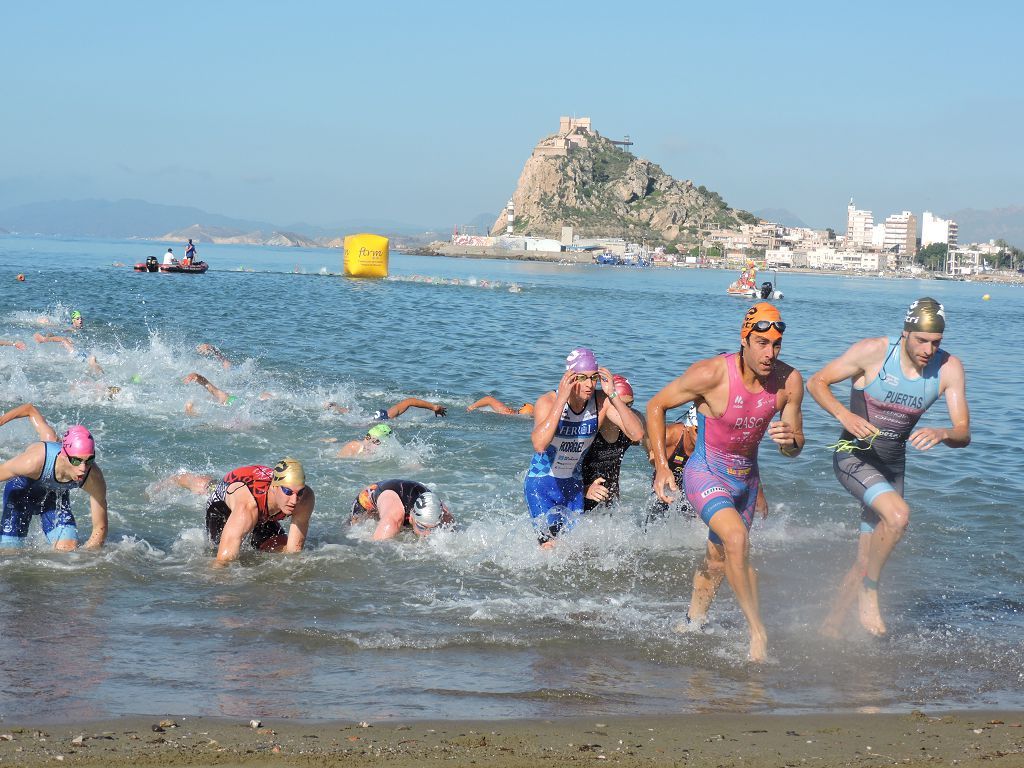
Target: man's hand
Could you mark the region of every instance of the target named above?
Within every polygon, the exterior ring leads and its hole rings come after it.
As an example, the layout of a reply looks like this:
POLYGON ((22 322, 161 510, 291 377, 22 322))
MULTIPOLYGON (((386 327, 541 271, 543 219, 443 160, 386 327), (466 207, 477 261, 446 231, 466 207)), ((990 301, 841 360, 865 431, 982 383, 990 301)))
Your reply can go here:
POLYGON ((558 385, 556 392, 557 400, 566 401, 576 384, 575 381, 576 372, 567 369, 563 375, 558 385))
POLYGON ((438 404, 435 404, 432 409, 436 417, 446 417, 446 407, 438 404))
POLYGON ((926 451, 938 445, 948 438, 948 430, 926 427, 915 431, 911 436, 909 440, 910 444, 919 450, 926 451))
POLYGON ((655 494, 665 503, 670 504, 674 502, 678 494, 679 490, 674 477, 671 471, 667 466, 656 470, 655 476, 652 485, 655 494), (673 493, 670 495, 665 486, 673 493))
POLYGON ((845 430, 857 438, 867 440, 880 431, 865 419, 847 410, 840 415, 836 417, 845 430))

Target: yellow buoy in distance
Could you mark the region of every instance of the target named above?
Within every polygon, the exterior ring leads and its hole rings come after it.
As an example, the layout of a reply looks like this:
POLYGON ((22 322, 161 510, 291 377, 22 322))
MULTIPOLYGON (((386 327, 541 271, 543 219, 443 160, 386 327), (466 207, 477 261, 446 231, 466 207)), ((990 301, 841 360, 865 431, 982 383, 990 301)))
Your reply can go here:
POLYGON ((984 294, 981 298, 985 301, 989 301, 990 299, 990 295, 988 294, 984 294))
POLYGON ((352 277, 372 277, 383 278, 388 276, 389 238, 373 234, 363 233, 344 237, 344 275, 352 277))

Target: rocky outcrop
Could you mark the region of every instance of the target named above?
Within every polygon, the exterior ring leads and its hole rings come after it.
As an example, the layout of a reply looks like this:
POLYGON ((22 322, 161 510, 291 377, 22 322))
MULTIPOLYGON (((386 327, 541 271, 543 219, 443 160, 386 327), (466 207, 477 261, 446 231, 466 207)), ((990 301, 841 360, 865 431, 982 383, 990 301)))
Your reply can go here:
POLYGON ((184 241, 190 239, 198 243, 262 245, 292 247, 320 247, 322 242, 291 232, 272 232, 268 234, 261 231, 247 232, 220 227, 210 227, 196 224, 187 228, 168 233, 157 239, 167 241, 184 241))
MULTIPOLYGON (((727 227, 757 220, 752 214, 730 208, 718 194, 688 181, 678 181, 667 174, 655 163, 636 157, 595 132, 577 127, 568 137, 558 134, 542 139, 525 165, 512 198, 515 212, 514 233, 558 238, 563 226, 572 226, 576 235, 587 237, 622 237, 632 240, 644 239, 669 243, 683 241, 712 225, 727 227), (585 138, 584 142, 572 141, 574 135, 585 138)), ((506 232, 507 217, 503 211, 491 229, 497 235, 506 232)))

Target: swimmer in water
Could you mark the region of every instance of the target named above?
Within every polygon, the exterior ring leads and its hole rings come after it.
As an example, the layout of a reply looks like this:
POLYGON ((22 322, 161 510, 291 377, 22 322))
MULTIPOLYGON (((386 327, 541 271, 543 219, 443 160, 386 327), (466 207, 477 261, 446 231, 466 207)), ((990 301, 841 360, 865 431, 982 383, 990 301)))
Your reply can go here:
POLYGON ((196 350, 199 354, 217 359, 225 370, 232 368, 232 363, 215 345, 208 343, 202 343, 196 346, 196 350))
POLYGON ((911 303, 905 315, 901 336, 863 339, 808 379, 807 390, 817 403, 843 426, 843 431, 833 456, 834 472, 840 484, 861 503, 861 524, 856 560, 842 581, 836 600, 820 631, 826 636, 839 637, 853 602, 857 602, 860 625, 873 636, 886 635, 887 629, 881 615, 878 598, 880 574, 907 528, 911 511, 903 496, 907 443, 924 452, 943 444, 951 448, 965 448, 971 441, 970 419, 965 387, 965 374, 961 360, 940 348, 945 326, 945 309, 937 300, 926 297, 911 303), (951 422, 950 426, 915 428, 920 418, 939 397, 944 395, 951 422), (847 380, 852 383, 848 408, 831 393, 831 385, 847 380))
MULTIPOLYGON (((377 410, 371 415, 371 419, 377 421, 385 421, 396 418, 412 407, 433 411, 436 417, 446 417, 446 407, 439 404, 415 398, 407 398, 385 409, 377 410)), ((324 408, 340 414, 348 413, 350 409, 333 402, 328 402, 324 408)))
POLYGON ((78 531, 69 496, 71 490, 81 488, 89 496, 92 526, 91 535, 84 545, 84 549, 98 549, 105 543, 108 527, 106 483, 102 472, 95 462, 95 444, 92 436, 84 426, 76 425, 69 428, 59 440, 55 432, 33 404, 26 403, 0 416, 0 426, 18 418, 28 418, 42 441, 34 443, 21 453, 0 465, 0 482, 4 482, 2 522, 0 526, 0 548, 17 548, 25 545, 32 516, 38 515, 48 541, 56 551, 70 551, 78 548, 78 531))
MULTIPOLYGON (((632 440, 613 422, 609 418, 600 428, 583 461, 582 472, 584 488, 584 510, 588 512, 600 505, 609 505, 619 500, 620 490, 619 479, 623 457, 630 446, 642 442, 632 440)), ((634 399, 633 389, 629 381, 623 376, 613 375, 614 390, 623 403, 631 410, 634 399)), ((638 412, 632 411, 643 424, 643 418, 638 412)))
POLYGON ((454 519, 448 507, 439 495, 423 484, 409 480, 392 479, 372 484, 359 493, 351 508, 350 523, 354 524, 367 519, 378 520, 372 539, 376 541, 394 538, 404 528, 410 529, 418 536, 427 536, 439 527, 454 525, 454 519))
POLYGON ((582 469, 584 457, 606 420, 611 420, 631 441, 640 441, 644 433, 642 421, 622 400, 615 390, 612 373, 606 368, 600 368, 592 350, 583 347, 572 350, 566 359, 565 369, 557 390, 542 395, 534 405, 534 426, 530 437, 535 451, 524 482, 525 500, 541 546, 548 549, 554 546, 556 537, 574 527, 584 512, 584 492, 582 469), (604 391, 597 391, 596 386, 600 380, 604 391))
POLYGON ((96 375, 103 375, 104 371, 94 354, 87 355, 77 350, 73 341, 69 337, 53 334, 44 334, 37 332, 32 336, 37 343, 59 343, 65 348, 69 355, 76 357, 86 363, 92 373, 96 375))
POLYGON ((490 408, 493 412, 503 415, 519 415, 532 416, 534 412, 534 407, 532 403, 525 403, 518 409, 511 408, 501 401, 492 396, 488 395, 478 400, 466 408, 468 412, 483 408, 490 408))
POLYGON ((705 557, 696 573, 686 621, 679 628, 704 625, 709 608, 724 573, 747 620, 750 634, 749 658, 758 662, 767 658, 767 635, 760 613, 756 572, 749 561, 749 529, 755 512, 759 485, 758 446, 766 432, 786 457, 797 457, 804 445, 801 405, 804 387, 800 373, 779 359, 785 325, 776 307, 762 301, 748 310, 741 324, 741 349, 737 352, 698 361, 654 396, 647 407, 649 441, 655 464, 654 492, 664 503, 671 504, 678 488, 666 455, 665 411, 692 402, 698 411, 698 434, 695 449, 684 466, 684 487, 687 498, 710 529, 705 557))
MULTIPOLYGON (((229 394, 219 388, 198 372, 191 372, 182 379, 184 384, 197 383, 208 391, 217 401, 221 406, 229 406, 240 404, 241 400, 238 396, 229 394)), ((198 410, 190 399, 185 404, 185 415, 193 416, 198 415, 198 410)), ((274 393, 264 391, 259 394, 258 399, 262 401, 274 398, 274 393)))
MULTIPOLYGON (((362 439, 349 441, 336 452, 335 456, 341 458, 348 458, 371 453, 386 440, 390 439, 394 434, 392 428, 386 424, 376 424, 370 428, 362 439)), ((333 440, 328 438, 328 442, 333 440)))
POLYGON ((25 350, 27 345, 23 341, 18 341, 0 340, 0 346, 6 346, 13 347, 19 350, 25 350))
MULTIPOLYGON (((257 465, 240 467, 226 474, 209 492, 206 507, 206 526, 211 540, 217 548, 216 564, 223 565, 238 558, 243 544, 259 551, 295 553, 303 549, 315 503, 313 488, 306 485, 304 470, 298 459, 286 457, 272 467, 257 465), (288 532, 280 523, 290 517, 288 532)), ((206 476, 189 476, 194 479, 202 477, 208 489, 213 478, 206 476)), ((182 481, 177 482, 184 487, 189 487, 182 481)))

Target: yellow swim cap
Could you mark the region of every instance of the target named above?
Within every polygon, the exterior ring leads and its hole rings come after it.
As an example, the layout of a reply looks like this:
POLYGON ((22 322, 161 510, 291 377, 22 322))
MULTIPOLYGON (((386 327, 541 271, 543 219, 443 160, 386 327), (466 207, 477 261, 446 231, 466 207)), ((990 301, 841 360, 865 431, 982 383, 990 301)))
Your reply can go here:
POLYGON ((912 302, 907 310, 904 323, 904 330, 910 332, 943 333, 945 324, 944 306, 933 298, 925 297, 912 302))
POLYGON ((290 457, 287 457, 280 460, 275 466, 273 470, 272 481, 271 486, 283 486, 291 488, 301 488, 305 486, 305 478, 303 466, 298 460, 290 457))

